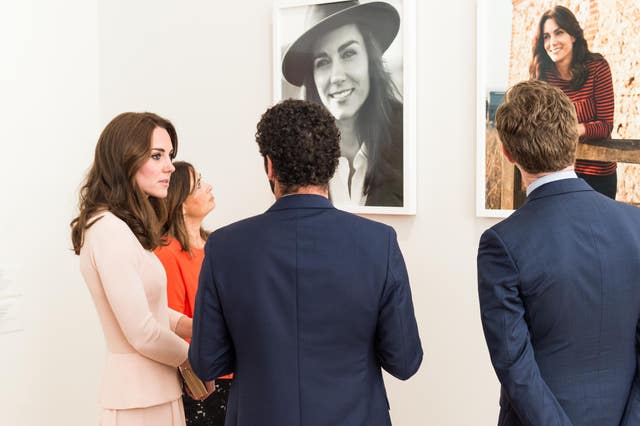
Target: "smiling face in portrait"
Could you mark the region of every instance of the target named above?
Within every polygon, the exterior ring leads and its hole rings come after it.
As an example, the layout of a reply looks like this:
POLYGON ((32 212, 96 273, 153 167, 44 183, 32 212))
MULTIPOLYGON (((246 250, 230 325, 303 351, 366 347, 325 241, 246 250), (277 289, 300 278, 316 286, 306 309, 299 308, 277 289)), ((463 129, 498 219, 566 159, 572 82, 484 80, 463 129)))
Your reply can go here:
POLYGON ((173 147, 171 139, 168 133, 164 128, 156 127, 153 131, 151 138, 151 143, 149 157, 136 173, 134 179, 139 188, 148 196, 159 198, 166 198, 168 190, 171 175, 175 169, 172 162, 173 152, 173 147))
POLYGON ((575 38, 568 33, 563 29, 559 27, 554 19, 550 18, 545 21, 543 28, 543 38, 545 51, 553 62, 558 66, 560 64, 570 64, 572 59, 573 49, 575 38))
POLYGON ((215 208, 215 199, 212 193, 212 185, 203 180, 200 173, 195 172, 195 182, 193 175, 191 186, 192 190, 186 199, 183 204, 183 212, 186 217, 203 218, 215 208))
POLYGON ((317 40, 312 50, 313 54, 313 71, 314 81, 321 101, 337 120, 353 119, 369 95, 370 85, 368 58, 366 47, 361 33, 355 24, 348 24, 329 32, 317 40))

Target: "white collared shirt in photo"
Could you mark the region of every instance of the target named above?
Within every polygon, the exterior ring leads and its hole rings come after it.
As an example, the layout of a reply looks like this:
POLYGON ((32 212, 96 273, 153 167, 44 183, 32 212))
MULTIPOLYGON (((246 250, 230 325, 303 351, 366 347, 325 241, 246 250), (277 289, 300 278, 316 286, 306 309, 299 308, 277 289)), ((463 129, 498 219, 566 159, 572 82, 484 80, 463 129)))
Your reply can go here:
POLYGON ((332 202, 336 205, 356 205, 365 206, 367 196, 363 194, 364 182, 367 170, 368 163, 367 152, 364 142, 354 157, 353 164, 354 172, 351 178, 351 186, 349 182, 350 168, 348 159, 345 157, 340 157, 338 166, 334 175, 329 184, 330 197, 332 202))

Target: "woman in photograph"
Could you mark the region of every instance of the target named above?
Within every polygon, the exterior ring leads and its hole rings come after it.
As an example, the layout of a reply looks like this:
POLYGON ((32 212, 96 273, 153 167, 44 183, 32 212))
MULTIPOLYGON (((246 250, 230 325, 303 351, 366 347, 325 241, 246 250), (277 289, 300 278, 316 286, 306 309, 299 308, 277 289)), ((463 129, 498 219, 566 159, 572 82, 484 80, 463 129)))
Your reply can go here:
MULTIPOLYGON (((155 252, 166 270, 168 303, 170 308, 192 318, 193 314, 200 270, 204 256, 204 246, 209 233, 202 226, 203 219, 215 208, 215 200, 212 194, 212 186, 203 180, 201 176, 190 163, 179 161, 174 163, 175 170, 171 178, 166 200, 167 216, 163 229, 167 245, 156 247, 155 252)), ((195 400, 185 393, 183 399, 187 426, 224 426, 226 408, 232 375, 219 378, 215 382, 215 391, 204 401, 195 400)))
MULTIPOLYGON (((543 13, 539 23, 533 45, 533 58, 530 65, 530 78, 543 80, 561 89, 575 104, 579 125, 579 133, 581 140, 610 138, 613 127, 614 109, 614 96, 610 66, 601 54, 590 52, 581 27, 573 13, 563 6, 557 6, 543 13)), ((597 191, 615 200, 617 186, 616 163, 577 159, 575 166, 576 173, 597 191)))
POLYGON ((94 162, 80 191, 79 214, 71 223, 73 249, 80 257, 80 268, 97 310, 105 337, 107 353, 100 400, 102 408, 100 425, 131 426, 145 425, 172 426, 185 424, 181 386, 175 367, 190 369, 187 357, 188 345, 184 339, 191 336, 192 319, 167 307, 166 275, 162 265, 152 251, 160 244, 160 218, 164 217, 162 201, 166 196, 174 166, 172 160, 177 150, 177 136, 174 127, 168 120, 151 113, 123 113, 112 120, 103 131, 96 146, 94 162))
POLYGON ((357 205, 395 207, 403 207, 403 109, 400 95, 383 63, 382 55, 392 43, 399 30, 400 18, 396 9, 385 1, 360 4, 357 0, 309 6, 306 19, 306 31, 291 44, 283 58, 282 69, 285 79, 294 86, 304 87, 305 99, 323 104, 334 116, 341 133, 341 156, 337 170, 329 185, 330 198, 336 205, 357 205))

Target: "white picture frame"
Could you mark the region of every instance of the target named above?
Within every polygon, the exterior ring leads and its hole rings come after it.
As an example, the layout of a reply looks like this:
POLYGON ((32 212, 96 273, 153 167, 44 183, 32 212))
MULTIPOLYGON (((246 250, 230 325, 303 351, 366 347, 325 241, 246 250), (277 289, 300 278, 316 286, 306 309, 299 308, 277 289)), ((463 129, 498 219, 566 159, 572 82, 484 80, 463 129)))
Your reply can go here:
MULTIPOLYGON (((415 43, 416 39, 415 26, 415 0, 388 0, 383 2, 392 5, 400 14, 400 26, 396 37, 382 56, 385 66, 389 70, 401 96, 402 114, 402 206, 375 205, 358 205, 350 203, 342 203, 332 200, 337 208, 359 214, 416 215, 416 100, 415 43)), ((288 83, 282 73, 282 61, 287 47, 305 31, 305 16, 309 6, 338 2, 324 1, 292 0, 282 0, 274 4, 273 17, 273 98, 274 104, 285 98, 304 98, 304 88, 299 88, 288 83)), ((359 2, 360 4, 371 3, 367 0, 359 2)))
POLYGON ((504 92, 507 88, 508 80, 510 45, 510 38, 499 37, 505 30, 505 26, 510 32, 511 24, 511 18, 510 14, 511 0, 497 0, 498 7, 494 10, 494 3, 488 0, 477 0, 477 26, 476 47, 477 57, 476 86, 477 90, 476 97, 477 103, 476 114, 476 215, 480 217, 488 217, 503 218, 509 216, 514 209, 487 208, 487 147, 486 138, 488 122, 488 103, 491 92, 504 92), (499 43, 490 50, 489 45, 499 43), (504 19, 505 15, 509 18, 504 19))

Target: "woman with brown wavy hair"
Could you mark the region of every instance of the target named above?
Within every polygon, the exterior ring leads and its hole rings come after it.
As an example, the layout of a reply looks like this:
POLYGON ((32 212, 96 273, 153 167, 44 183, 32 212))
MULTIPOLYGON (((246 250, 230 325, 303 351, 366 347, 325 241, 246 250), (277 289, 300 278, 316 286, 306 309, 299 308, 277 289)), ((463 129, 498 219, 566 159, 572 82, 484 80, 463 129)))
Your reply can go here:
MULTIPOLYGON (((612 80, 609 64, 601 54, 590 52, 582 29, 573 13, 564 6, 556 6, 543 14, 539 22, 536 36, 533 42, 533 57, 529 68, 531 78, 545 81, 562 90, 575 105, 579 123, 578 128, 580 139, 606 139, 611 137, 614 115, 614 96, 612 80)), ((617 163, 577 159, 575 165, 575 172, 598 192, 615 199, 617 182, 617 163)))
POLYGON ((163 267, 152 251, 160 242, 159 218, 163 217, 163 203, 174 168, 172 162, 177 150, 177 135, 174 127, 168 120, 151 113, 123 113, 112 120, 103 131, 96 146, 94 162, 80 192, 79 215, 71 222, 73 250, 80 256, 80 269, 94 301, 105 335, 107 354, 100 401, 102 406, 101 425, 129 426, 151 424, 161 426, 185 425, 181 386, 175 367, 189 368, 187 357, 188 344, 182 339, 191 337, 191 319, 167 308, 166 277, 163 267))
MULTIPOLYGON (((202 225, 204 219, 215 207, 215 199, 212 193, 212 186, 206 182, 190 163, 178 160, 174 164, 175 170, 171 179, 166 200, 167 219, 163 227, 166 244, 156 248, 155 253, 163 264, 167 277, 167 292, 169 308, 192 318, 200 271, 204 257, 204 246, 209 233, 202 225)), ((215 390, 210 397, 202 401, 195 400, 187 394, 182 395, 187 426, 223 426, 225 422, 226 405, 231 384, 232 374, 215 380, 215 390)))

